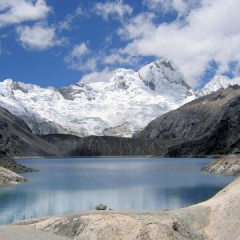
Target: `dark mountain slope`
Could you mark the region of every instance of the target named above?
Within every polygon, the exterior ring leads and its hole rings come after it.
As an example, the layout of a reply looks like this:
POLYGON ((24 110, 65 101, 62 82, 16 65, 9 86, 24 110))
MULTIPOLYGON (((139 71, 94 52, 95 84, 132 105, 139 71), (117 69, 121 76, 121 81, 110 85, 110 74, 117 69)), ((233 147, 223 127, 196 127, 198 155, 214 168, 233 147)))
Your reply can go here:
POLYGON ((8 112, 8 111, 0 107, 0 149, 8 154, 12 156, 35 156, 40 155, 38 156, 51 155, 56 155, 57 153, 53 146, 50 145, 39 137, 33 134, 24 121, 8 112))
POLYGON ((191 102, 183 106, 178 109, 165 114, 154 120, 141 132, 137 136, 137 138, 158 141, 167 141, 171 142, 167 155, 172 156, 202 156, 214 154, 225 154, 240 149, 240 86, 233 86, 224 90, 220 90, 214 93, 191 102))
POLYGON ((43 140, 39 137, 33 134, 26 124, 25 125, 24 121, 13 115, 6 110, 0 107, 0 166, 5 167, 17 172, 26 171, 31 170, 27 168, 16 163, 11 157, 30 156, 35 156, 58 155, 57 148, 56 148, 43 140))
POLYGON ((165 155, 167 147, 162 143, 155 142, 150 140, 146 140, 130 138, 113 137, 105 136, 100 137, 98 136, 91 136, 83 138, 76 136, 60 134, 53 134, 49 135, 41 136, 44 140, 55 146, 58 146, 60 154, 64 156, 126 156, 161 155, 165 155))

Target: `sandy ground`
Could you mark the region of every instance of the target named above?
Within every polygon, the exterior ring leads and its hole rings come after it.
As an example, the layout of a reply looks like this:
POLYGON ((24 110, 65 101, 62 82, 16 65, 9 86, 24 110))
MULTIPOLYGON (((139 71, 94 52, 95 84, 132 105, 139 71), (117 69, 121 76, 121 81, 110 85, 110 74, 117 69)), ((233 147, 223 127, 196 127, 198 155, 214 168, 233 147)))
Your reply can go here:
POLYGON ((40 240, 64 240, 69 239, 69 238, 51 233, 49 233, 41 231, 36 231, 35 227, 34 225, 20 226, 16 226, 12 225, 14 226, 2 227, 0 227, 0 239, 3 240, 35 240, 33 239, 40 240))

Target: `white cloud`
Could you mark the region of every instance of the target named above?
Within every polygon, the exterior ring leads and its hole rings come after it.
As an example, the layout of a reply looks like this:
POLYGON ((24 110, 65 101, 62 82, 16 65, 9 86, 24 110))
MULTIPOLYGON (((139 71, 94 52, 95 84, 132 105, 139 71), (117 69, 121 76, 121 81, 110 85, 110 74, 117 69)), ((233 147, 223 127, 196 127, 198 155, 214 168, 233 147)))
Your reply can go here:
POLYGON ((64 43, 64 39, 57 39, 56 33, 55 32, 55 28, 46 26, 39 24, 35 25, 31 27, 27 26, 21 26, 17 27, 17 31, 20 43, 25 48, 35 50, 44 50, 50 48, 54 46, 60 45, 64 43))
POLYGON ((68 65, 70 68, 81 71, 95 71, 97 66, 97 58, 93 56, 93 55, 90 49, 88 48, 86 43, 82 43, 75 45, 70 54, 66 56, 64 60, 68 65))
POLYGON ((125 15, 129 15, 131 14, 133 10, 131 6, 128 5, 123 3, 123 0, 118 0, 114 1, 110 1, 105 3, 96 3, 94 9, 97 15, 101 16, 106 20, 108 20, 109 17, 111 17, 115 19, 121 20, 123 19, 125 15))
POLYGON ((150 10, 156 11, 160 11, 164 13, 168 13, 172 11, 176 11, 180 17, 186 14, 193 8, 197 6, 200 1, 201 0, 145 0, 144 2, 145 6, 146 4, 150 10))
POLYGON ((51 8, 46 4, 45 0, 1 0, 0 3, 0 27, 3 27, 7 25, 21 23, 27 21, 33 21, 38 20, 45 19, 47 15, 51 10, 51 8))
POLYGON ((89 51, 89 50, 86 44, 84 43, 82 43, 78 45, 75 45, 71 53, 71 57, 76 58, 78 58, 88 53, 89 51))
POLYGON ((83 76, 80 81, 85 83, 100 82, 105 82, 109 81, 110 78, 114 75, 114 71, 110 70, 109 68, 105 68, 104 70, 100 72, 96 71, 90 73, 83 76))
POLYGON ((72 28, 72 24, 76 18, 80 17, 81 16, 87 16, 87 13, 83 11, 83 9, 79 6, 72 14, 68 14, 65 18, 64 20, 59 23, 59 29, 62 30, 71 30, 72 28))
POLYGON ((154 14, 150 13, 142 13, 131 19, 128 24, 124 25, 124 27, 118 30, 118 34, 124 39, 126 40, 139 39, 143 38, 144 36, 148 34, 148 32, 154 32, 156 28, 156 27, 153 23, 154 18, 154 14))
POLYGON ((160 58, 164 56, 168 56, 175 60, 182 70, 189 83, 196 87, 199 83, 200 78, 208 67, 210 62, 215 61, 218 67, 217 73, 220 74, 231 70, 229 64, 232 62, 240 62, 240 13, 239 15, 240 3, 238 0, 221 0, 223 1, 214 0, 210 1, 206 0, 202 0, 201 5, 197 8, 191 9, 189 13, 184 20, 179 19, 170 23, 156 24, 151 15, 141 14, 131 19, 127 25, 123 26, 119 33, 120 36, 129 41, 125 47, 121 49, 121 53, 131 56, 154 56, 160 58))
POLYGON ((123 65, 132 66, 136 66, 138 64, 139 60, 140 59, 136 56, 132 56, 124 53, 120 50, 116 50, 112 53, 107 55, 103 55, 102 57, 102 61, 107 65, 115 65, 119 66, 123 65))

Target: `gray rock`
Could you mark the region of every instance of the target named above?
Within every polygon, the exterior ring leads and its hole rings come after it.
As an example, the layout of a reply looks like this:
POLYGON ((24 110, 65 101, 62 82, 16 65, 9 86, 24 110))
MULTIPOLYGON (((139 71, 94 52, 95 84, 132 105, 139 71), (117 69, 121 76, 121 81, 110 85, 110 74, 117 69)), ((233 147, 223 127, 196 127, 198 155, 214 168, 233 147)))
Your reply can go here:
POLYGON ((2 167, 0 167, 0 185, 15 184, 22 183, 27 181, 27 178, 25 178, 13 172, 12 171, 2 167))
POLYGON ((32 156, 48 156, 57 155, 56 147, 50 144, 39 137, 33 134, 30 129, 25 122, 21 119, 13 115, 8 111, 0 107, 0 165, 11 170, 15 172, 19 172, 32 171, 32 169, 23 166, 15 162, 11 157, 32 156))
POLYGON ((226 156, 211 162, 206 166, 202 168, 202 171, 205 172, 219 174, 230 176, 239 176, 240 174, 240 154, 233 154, 226 156))
POLYGON ((99 204, 94 208, 97 210, 106 210, 107 208, 107 206, 103 204, 99 204))

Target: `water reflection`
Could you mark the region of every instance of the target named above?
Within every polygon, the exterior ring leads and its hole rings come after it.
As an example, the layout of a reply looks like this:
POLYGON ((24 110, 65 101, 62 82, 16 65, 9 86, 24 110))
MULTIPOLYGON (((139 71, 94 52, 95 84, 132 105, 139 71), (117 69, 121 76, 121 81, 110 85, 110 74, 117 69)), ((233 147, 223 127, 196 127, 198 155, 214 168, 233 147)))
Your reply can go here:
POLYGON ((38 173, 26 174, 32 179, 29 183, 15 186, 11 186, 0 188, 0 224, 9 223, 23 219, 74 211, 88 210, 93 209, 98 203, 103 203, 114 209, 143 209, 151 210, 170 209, 184 207, 210 198, 232 179, 215 175, 201 174, 200 167, 210 160, 199 160, 194 161, 183 159, 174 160, 162 159, 126 159, 92 159, 45 159, 41 160, 25 160, 24 163, 32 167, 40 169, 38 173))

